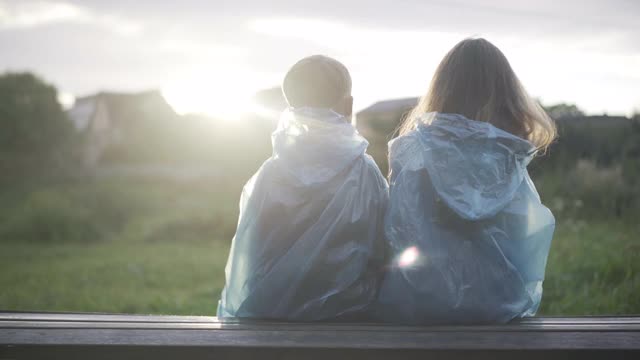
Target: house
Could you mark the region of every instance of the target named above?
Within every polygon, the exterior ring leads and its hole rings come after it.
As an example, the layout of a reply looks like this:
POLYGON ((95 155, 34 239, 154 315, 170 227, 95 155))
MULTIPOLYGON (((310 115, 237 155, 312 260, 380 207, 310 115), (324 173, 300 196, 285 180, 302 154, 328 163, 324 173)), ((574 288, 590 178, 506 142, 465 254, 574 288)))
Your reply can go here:
POLYGON ((288 106, 283 94, 280 86, 270 88, 258 91, 254 96, 253 100, 256 104, 271 110, 278 112, 282 112, 288 106))
POLYGON ((388 170, 387 157, 387 143, 393 136, 400 123, 411 109, 417 105, 419 98, 415 97, 405 98, 380 101, 362 110, 356 114, 356 126, 359 132, 368 140, 370 144, 367 152, 373 157, 383 173, 386 174, 388 170))
POLYGON ((84 139, 82 154, 83 165, 92 167, 98 164, 106 150, 110 147, 119 145, 126 141, 131 129, 140 125, 157 126, 163 126, 163 120, 172 120, 177 118, 176 113, 164 99, 159 91, 154 90, 135 93, 125 93, 103 92, 88 96, 78 98, 73 106, 67 113, 76 130, 83 135, 84 139))
POLYGON ((356 118, 357 129, 366 137, 378 134, 382 134, 386 137, 394 132, 406 114, 418 104, 418 97, 413 97, 409 98, 405 98, 379 101, 357 113, 356 118))

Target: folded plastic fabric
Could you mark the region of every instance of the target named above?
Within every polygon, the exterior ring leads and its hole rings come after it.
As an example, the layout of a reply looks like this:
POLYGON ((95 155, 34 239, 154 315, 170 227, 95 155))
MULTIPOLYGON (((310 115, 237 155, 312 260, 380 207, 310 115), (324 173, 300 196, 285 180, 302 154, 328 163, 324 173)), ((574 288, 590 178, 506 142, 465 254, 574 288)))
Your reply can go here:
POLYGON ((272 137, 273 154, 246 184, 241 195, 239 220, 226 268, 226 282, 217 311, 218 317, 232 317, 311 321, 353 316, 365 312, 375 299, 380 279, 379 270, 384 260, 383 220, 388 196, 387 183, 371 157, 365 154, 368 143, 343 116, 328 109, 303 108, 284 112, 272 137))
POLYGON ((484 122, 470 120, 458 114, 427 113, 416 129, 390 142, 390 203, 385 222, 385 233, 392 250, 392 261, 382 285, 376 306, 376 317, 388 322, 432 324, 449 323, 502 323, 518 317, 534 315, 540 303, 546 263, 555 224, 553 214, 543 205, 526 169, 536 150, 531 143, 484 122))

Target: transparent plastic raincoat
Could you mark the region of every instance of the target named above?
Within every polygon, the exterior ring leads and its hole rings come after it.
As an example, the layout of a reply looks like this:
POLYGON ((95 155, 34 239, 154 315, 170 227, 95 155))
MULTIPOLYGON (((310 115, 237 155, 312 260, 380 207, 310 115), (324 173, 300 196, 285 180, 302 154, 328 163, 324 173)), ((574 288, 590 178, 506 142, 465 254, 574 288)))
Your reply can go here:
POLYGON ((486 122, 474 121, 457 114, 429 113, 423 116, 432 122, 427 126, 424 121, 414 130, 390 142, 390 204, 385 220, 385 233, 392 250, 392 261, 382 284, 375 312, 379 319, 390 322, 431 324, 446 323, 503 323, 517 317, 534 315, 540 303, 546 263, 555 224, 553 214, 543 205, 526 169, 535 152, 534 146, 529 142, 497 128, 486 122))
POLYGON ((380 269, 384 260, 383 219, 388 197, 387 183, 371 157, 365 154, 368 143, 342 115, 327 109, 302 108, 285 110, 272 137, 273 154, 246 184, 241 195, 239 221, 226 268, 226 282, 217 311, 219 317, 229 317, 295 320, 315 320, 334 319, 364 313, 375 299, 379 287, 380 269))

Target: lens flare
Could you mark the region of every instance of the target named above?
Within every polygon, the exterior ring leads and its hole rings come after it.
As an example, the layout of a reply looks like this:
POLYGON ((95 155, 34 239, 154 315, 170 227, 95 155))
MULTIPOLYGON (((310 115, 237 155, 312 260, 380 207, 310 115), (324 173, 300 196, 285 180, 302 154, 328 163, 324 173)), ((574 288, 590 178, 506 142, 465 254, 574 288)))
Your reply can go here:
POLYGON ((401 267, 407 267, 412 265, 415 263, 419 256, 419 252, 416 246, 413 246, 408 248, 399 256, 398 261, 398 265, 401 267))

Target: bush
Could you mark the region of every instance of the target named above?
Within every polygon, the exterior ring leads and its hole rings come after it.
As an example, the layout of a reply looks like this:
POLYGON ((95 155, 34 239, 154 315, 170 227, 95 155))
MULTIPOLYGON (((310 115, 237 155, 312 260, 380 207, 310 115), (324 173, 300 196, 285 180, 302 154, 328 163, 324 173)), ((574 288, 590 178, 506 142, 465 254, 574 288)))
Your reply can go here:
POLYGON ((5 240, 52 243, 72 240, 89 242, 99 240, 104 235, 97 223, 98 219, 93 218, 94 214, 89 209, 81 206, 59 192, 41 191, 30 195, 24 203, 12 212, 6 221, 0 224, 0 239, 5 240))
POLYGON ((575 163, 573 169, 549 171, 538 173, 534 180, 544 203, 549 206, 556 216, 562 219, 621 219, 634 220, 640 210, 640 181, 639 183, 640 166, 628 163, 623 165, 619 163, 609 167, 597 166, 594 161, 586 160, 580 160, 575 163))
POLYGON ((54 187, 37 190, 26 194, 23 199, 4 210, 5 214, 0 221, 0 241, 11 241, 45 243, 70 242, 78 242, 89 243, 104 240, 120 230, 126 223, 129 212, 134 211, 127 203, 124 196, 119 196, 104 189, 91 189, 91 191, 80 191, 70 188, 58 188, 54 187))
POLYGON ((224 240, 225 243, 230 242, 235 233, 236 227, 236 223, 234 218, 225 214, 219 214, 212 217, 203 217, 187 218, 169 222, 147 235, 146 241, 153 242, 171 242, 175 243, 196 242, 209 242, 213 240, 224 240))

